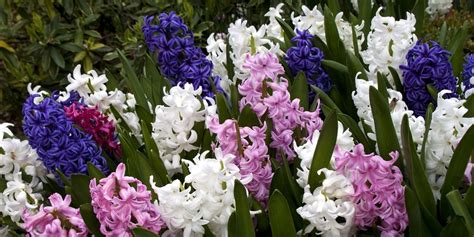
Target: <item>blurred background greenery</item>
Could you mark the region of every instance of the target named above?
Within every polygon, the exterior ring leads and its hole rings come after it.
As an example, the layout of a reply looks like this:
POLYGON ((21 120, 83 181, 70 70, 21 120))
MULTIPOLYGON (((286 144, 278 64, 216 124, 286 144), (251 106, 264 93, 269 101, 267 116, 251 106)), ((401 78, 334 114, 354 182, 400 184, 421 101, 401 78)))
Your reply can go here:
MULTIPOLYGON (((61 89, 67 82, 66 75, 70 73, 76 64, 83 64, 83 72, 93 69, 120 79, 121 65, 115 49, 122 49, 128 58, 133 59, 134 66, 137 70, 141 70, 146 49, 141 31, 142 18, 146 15, 156 15, 164 11, 176 11, 194 31, 197 43, 204 47, 208 35, 213 32, 226 32, 229 24, 242 16, 251 24, 257 26, 267 22, 265 15, 269 7, 274 6, 283 1, 287 20, 291 11, 299 12, 302 4, 312 6, 321 2, 317 0, 147 0, 0 0, 0 123, 7 121, 15 123, 17 129, 21 129, 21 110, 22 104, 27 95, 26 84, 40 85, 47 90, 61 89)), ((447 15, 433 20, 430 27, 425 29, 427 38, 435 34, 443 22, 447 22, 449 27, 458 28, 466 21, 471 21, 471 40, 467 42, 465 47, 467 51, 473 51, 474 19, 470 12, 474 7, 474 0, 456 0, 454 9, 447 15)), ((341 5, 348 11, 353 11, 348 0, 339 0, 341 5)))

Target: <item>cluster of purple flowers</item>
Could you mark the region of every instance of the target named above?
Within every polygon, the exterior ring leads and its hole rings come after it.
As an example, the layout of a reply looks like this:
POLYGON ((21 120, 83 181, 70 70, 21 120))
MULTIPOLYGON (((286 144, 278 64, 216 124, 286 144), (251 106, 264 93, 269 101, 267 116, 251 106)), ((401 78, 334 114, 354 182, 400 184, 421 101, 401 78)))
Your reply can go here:
POLYGON ((412 110, 416 116, 424 116, 429 103, 434 103, 436 102, 429 93, 427 86, 431 85, 439 91, 444 90, 448 90, 452 92, 445 95, 449 97, 457 97, 456 90, 457 81, 453 74, 452 64, 449 61, 450 52, 442 48, 438 43, 431 41, 431 48, 429 43, 423 43, 419 40, 416 45, 408 52, 406 57, 407 61, 407 65, 401 65, 400 67, 403 72, 403 84, 405 92, 405 96, 408 107, 412 110))
POLYGON ((465 92, 470 89, 474 88, 474 79, 470 79, 474 77, 474 54, 471 54, 465 57, 466 64, 465 62, 464 66, 464 69, 462 73, 464 89, 464 93, 465 92))
POLYGON ((104 173, 108 173, 108 170, 105 158, 101 156, 101 149, 96 144, 91 135, 87 134, 75 127, 72 121, 68 119, 62 105, 51 98, 45 98, 37 104, 34 100, 40 95, 31 95, 24 104, 23 109, 24 122, 23 126, 24 134, 28 137, 29 143, 37 152, 48 171, 55 173, 57 168, 68 177, 74 173, 87 173, 87 163, 90 162, 104 173))
MULTIPOLYGON (((297 45, 289 48, 284 59, 287 63, 293 75, 295 75, 299 72, 303 72, 307 79, 309 85, 313 85, 328 93, 332 86, 332 82, 322 67, 321 64, 324 58, 323 52, 312 44, 311 40, 313 37, 308 30, 301 31, 297 30, 297 35, 290 40, 297 45)), ((315 92, 309 87, 309 96, 311 102, 315 97, 315 92)))
POLYGON ((170 81, 172 85, 183 85, 187 82, 193 84, 195 89, 201 87, 203 96, 213 98, 214 96, 214 87, 217 92, 223 93, 223 89, 220 86, 220 78, 216 76, 211 78, 213 66, 212 62, 208 60, 200 48, 196 47, 194 43, 194 38, 193 34, 185 24, 181 18, 173 12, 168 13, 170 14, 163 13, 158 16, 159 22, 158 26, 153 24, 155 16, 146 16, 144 19, 144 25, 142 29, 149 50, 157 56, 157 60, 163 75, 170 81))

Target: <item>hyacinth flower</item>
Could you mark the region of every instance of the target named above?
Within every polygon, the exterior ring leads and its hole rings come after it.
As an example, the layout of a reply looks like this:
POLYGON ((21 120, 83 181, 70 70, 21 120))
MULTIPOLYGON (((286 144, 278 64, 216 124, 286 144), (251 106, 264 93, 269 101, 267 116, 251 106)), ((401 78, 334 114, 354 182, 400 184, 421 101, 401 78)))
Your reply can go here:
POLYGON ((474 93, 474 54, 470 54, 464 58, 466 62, 463 66, 464 66, 462 74, 463 80, 463 89, 465 96, 465 98, 469 97, 470 95, 474 93))
POLYGON ((177 85, 183 85, 187 82, 193 84, 195 89, 202 88, 203 93, 203 97, 214 97, 214 87, 217 92, 225 93, 220 86, 220 79, 217 75, 211 79, 213 66, 211 61, 207 59, 201 49, 195 46, 193 33, 189 29, 184 23, 182 18, 178 16, 175 12, 170 12, 169 14, 163 13, 158 16, 159 22, 157 26, 153 24, 155 16, 146 16, 144 19, 144 25, 142 28, 147 46, 151 53, 155 54, 162 74, 169 80, 172 86, 177 85))
MULTIPOLYGON (((250 77, 243 81, 238 88, 239 92, 242 96, 240 103, 240 108, 243 109, 246 105, 250 106, 259 118, 263 118, 264 115, 271 119, 273 124, 273 128, 271 133, 272 141, 269 146, 283 152, 291 162, 296 155, 292 147, 293 139, 293 133, 297 128, 306 129, 309 139, 315 130, 319 130, 322 125, 322 121, 319 117, 319 109, 312 111, 305 111, 299 104, 299 99, 291 99, 288 89, 288 80, 278 77, 285 72, 277 57, 273 53, 259 54, 247 57, 244 67, 250 69, 250 77)), ((280 152, 276 153, 280 158, 280 152)))
MULTIPOLYGON (((329 92, 332 86, 332 82, 322 67, 322 62, 324 58, 323 52, 312 44, 311 40, 313 37, 308 30, 301 31, 297 29, 297 35, 290 40, 297 45, 288 49, 284 58, 294 76, 299 72, 303 72, 307 79, 309 86, 314 85, 327 93, 329 92)), ((309 87, 309 93, 310 101, 313 101, 315 97, 315 92, 309 87)))
POLYGON ((68 119, 72 120, 75 125, 79 126, 82 130, 91 135, 95 142, 110 153, 114 154, 116 158, 121 157, 121 148, 118 142, 117 134, 115 132, 115 127, 112 121, 105 115, 100 112, 97 107, 88 107, 82 104, 75 102, 63 108, 68 119))
POLYGON ((405 92, 405 99, 409 108, 414 111, 415 116, 424 116, 429 103, 435 104, 436 102, 430 94, 427 87, 430 85, 434 87, 437 91, 448 90, 452 93, 446 94, 446 98, 458 97, 456 91, 457 81, 453 73, 453 69, 449 60, 450 52, 442 48, 438 43, 431 41, 431 44, 418 41, 416 45, 408 52, 406 57, 407 61, 407 65, 401 65, 400 68, 403 72, 403 85, 405 92))
POLYGON ((36 214, 31 214, 26 211, 23 215, 24 223, 24 228, 28 234, 26 236, 34 237, 55 236, 82 237, 88 236, 88 230, 80 214, 79 209, 70 207, 71 201, 71 196, 67 194, 64 200, 59 193, 54 193, 48 198, 52 206, 41 206, 39 210, 36 214))
POLYGON ((271 181, 273 176, 270 159, 268 152, 268 148, 265 142, 267 128, 265 124, 261 127, 239 127, 236 121, 229 119, 220 125, 218 117, 212 117, 208 123, 209 130, 216 135, 219 142, 219 146, 223 154, 231 154, 235 156, 234 163, 239 167, 242 180, 248 180, 248 182, 244 182, 246 187, 256 200, 264 204, 268 202, 271 181))
POLYGON ((127 237, 132 235, 131 231, 138 227, 144 228, 154 233, 159 233, 163 226, 165 225, 155 207, 151 202, 151 192, 147 190, 147 187, 137 179, 133 177, 125 176, 125 166, 122 162, 117 168, 116 171, 111 173, 108 177, 102 179, 97 183, 96 179, 91 180, 89 185, 92 201, 93 210, 100 223, 100 229, 101 233, 108 237, 121 236, 127 237))
POLYGON ((354 224, 362 230, 372 227, 373 225, 377 225, 378 229, 382 232, 382 236, 398 236, 403 234, 408 224, 408 218, 405 207, 404 187, 402 186, 403 177, 399 169, 394 163, 398 157, 398 152, 391 153, 392 160, 385 160, 381 157, 377 155, 364 153, 364 148, 362 144, 357 144, 354 148, 352 152, 337 152, 334 154, 336 163, 336 171, 350 179, 354 189, 352 200, 355 205, 355 217, 354 224))
MULTIPOLYGON (((40 101, 34 101, 41 96, 37 94, 28 97, 23 107, 23 114, 24 118, 23 130, 29 141, 29 143, 36 151, 42 162, 49 172, 55 173, 56 169, 62 172, 67 177, 74 173, 78 173, 87 174, 87 163, 90 162, 104 173, 108 173, 108 169, 105 158, 101 156, 101 150, 94 141, 91 135, 87 134, 75 127, 72 121, 68 119, 62 105, 58 102, 48 97, 40 101)), ((61 182, 57 174, 57 181, 61 182)))

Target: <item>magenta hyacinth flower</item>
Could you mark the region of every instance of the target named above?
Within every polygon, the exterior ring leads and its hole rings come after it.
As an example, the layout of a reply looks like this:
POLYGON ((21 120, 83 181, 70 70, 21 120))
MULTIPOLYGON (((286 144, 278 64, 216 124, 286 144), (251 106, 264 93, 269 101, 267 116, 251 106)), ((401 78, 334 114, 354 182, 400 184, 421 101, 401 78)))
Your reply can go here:
POLYGON ((46 207, 42 205, 36 214, 31 214, 27 212, 23 213, 24 228, 28 234, 26 236, 37 237, 55 236, 80 237, 86 237, 88 233, 87 228, 82 218, 79 209, 70 207, 71 201, 70 195, 68 195, 63 199, 60 194, 54 193, 49 198, 51 205, 46 207))
POLYGON ((392 160, 387 161, 377 155, 364 153, 364 148, 362 144, 355 145, 354 152, 335 152, 336 167, 337 171, 349 178, 353 185, 355 192, 353 197, 353 201, 356 206, 355 223, 362 230, 369 228, 376 223, 383 236, 402 236, 408 224, 408 218, 405 207, 404 194, 404 188, 402 184, 403 177, 398 167, 393 165, 398 157, 398 152, 391 152, 392 160))
POLYGON ((152 232, 157 233, 165 226, 165 224, 157 210, 151 202, 151 192, 147 190, 146 186, 137 179, 133 177, 125 176, 125 165, 122 163, 118 165, 117 170, 107 177, 100 180, 97 185, 96 179, 91 180, 89 188, 91 193, 93 209, 101 225, 100 228, 101 233, 109 237, 121 236, 126 237, 132 237, 131 230, 138 227, 145 228, 152 232))

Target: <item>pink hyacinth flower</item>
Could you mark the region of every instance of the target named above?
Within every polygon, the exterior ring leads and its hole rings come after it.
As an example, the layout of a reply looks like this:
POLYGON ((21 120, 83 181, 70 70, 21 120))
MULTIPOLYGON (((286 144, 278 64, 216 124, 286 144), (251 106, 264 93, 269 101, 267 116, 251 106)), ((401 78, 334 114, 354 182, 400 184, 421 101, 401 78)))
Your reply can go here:
POLYGON ((42 204, 37 214, 32 214, 25 212, 23 216, 24 223, 24 229, 28 232, 27 236, 36 237, 86 237, 88 233, 87 228, 82 218, 78 209, 70 207, 71 201, 70 194, 65 196, 64 201, 59 193, 54 193, 49 198, 51 205, 44 207, 42 204))

